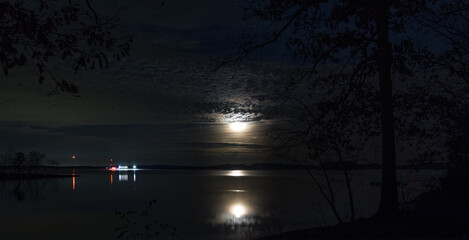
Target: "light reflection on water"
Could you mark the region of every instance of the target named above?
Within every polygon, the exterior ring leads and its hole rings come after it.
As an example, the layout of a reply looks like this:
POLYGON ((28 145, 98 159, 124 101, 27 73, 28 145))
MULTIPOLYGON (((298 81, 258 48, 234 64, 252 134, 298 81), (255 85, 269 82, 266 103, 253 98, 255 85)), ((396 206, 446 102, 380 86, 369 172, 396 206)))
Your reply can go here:
POLYGON ((119 173, 119 181, 128 181, 128 175, 127 174, 123 174, 119 173))
POLYGON ((240 170, 232 170, 227 173, 228 176, 237 177, 243 176, 245 175, 244 171, 240 170))
MULTIPOLYGON (((111 170, 109 173, 110 179, 110 183, 112 187, 113 183, 113 178, 115 173, 118 172, 118 181, 121 182, 125 181, 129 181, 129 175, 128 171, 115 171, 111 170)), ((132 182, 136 182, 136 171, 137 170, 133 169, 133 175, 131 179, 134 181, 132 182)), ((73 181, 75 181, 74 179, 73 181)))
POLYGON ((242 204, 236 203, 238 204, 233 205, 230 209, 231 214, 232 214, 237 218, 239 218, 243 216, 247 213, 246 211, 246 207, 242 204))
MULTIPOLYGON (((64 239, 66 235, 62 235, 56 230, 53 236, 43 230, 50 226, 61 226, 66 233, 86 229, 89 234, 80 239, 98 239, 96 234, 100 234, 101 239, 109 239, 120 220, 115 216, 114 211, 145 210, 150 200, 157 199, 155 204, 156 220, 176 227, 182 239, 250 239, 283 231, 321 225, 333 223, 334 219, 323 199, 312 187, 309 177, 302 171, 209 170, 161 170, 115 171, 82 170, 78 169, 72 178, 33 181, 27 182, 10 182, 0 183, 6 191, 15 192, 16 196, 22 196, 23 202, 12 203, 7 197, 0 195, 0 210, 5 221, 0 218, 0 225, 9 230, 5 234, 7 240, 17 235, 14 224, 21 222, 22 226, 36 230, 22 233, 20 240, 34 238, 32 232, 36 231, 48 239, 64 239), (27 201, 37 193, 44 193, 31 204, 27 201), (73 223, 66 226, 58 219, 68 219, 73 223), (38 222, 33 219, 48 218, 43 222, 38 222), (16 188, 25 192, 21 195, 16 193, 16 188), (53 192, 44 190, 55 185, 53 192), (56 215, 49 218, 51 212, 56 215), (139 174, 139 182, 135 180, 139 174)), ((362 216, 373 213, 379 204, 379 188, 369 184, 375 179, 379 179, 379 171, 355 171, 355 175, 357 215, 362 216)), ((410 182, 409 187, 417 188, 417 184, 410 182)), ((337 206, 348 206, 339 202, 337 206)), ((342 200, 338 191, 338 201, 342 200)), ((411 178, 415 182, 417 175, 411 178)), ((345 212, 346 208, 338 210, 345 212)))
POLYGON ((72 189, 74 192, 76 185, 76 183, 75 170, 73 170, 73 174, 71 175, 73 175, 72 180, 72 189))
POLYGON ((230 192, 240 193, 247 192, 245 190, 237 189, 230 189, 225 191, 230 192))
MULTIPOLYGON (((219 203, 226 206, 224 209, 217 214, 218 216, 214 223, 224 225, 229 224, 232 228, 238 225, 249 225, 254 223, 258 223, 261 221, 258 219, 256 220, 257 216, 253 215, 254 211, 253 212, 252 206, 248 206, 245 202, 249 200, 242 194, 247 192, 243 189, 229 189, 224 191, 235 194, 231 199, 237 199, 237 202, 233 203, 232 202, 226 203, 219 203), (238 201, 243 200, 244 202, 238 201)), ((113 186, 113 177, 117 172, 119 182, 125 182, 129 181, 129 176, 128 172, 132 171, 133 175, 132 182, 136 182, 137 173, 136 169, 129 170, 125 169, 126 170, 114 171, 110 171, 110 181, 113 186)), ((246 176, 246 172, 243 170, 230 170, 226 171, 223 171, 221 175, 231 177, 241 177, 246 176)), ((75 177, 73 177, 73 190, 75 190, 75 177)), ((133 189, 135 190, 135 184, 133 189)))
MULTIPOLYGON (((226 239, 238 239, 240 232, 255 232, 252 228, 261 225, 263 218, 255 209, 253 205, 251 204, 256 198, 245 189, 238 188, 246 185, 244 184, 238 184, 242 181, 250 181, 249 178, 253 175, 245 170, 220 170, 213 174, 206 174, 215 178, 222 177, 229 177, 225 180, 233 179, 230 184, 223 186, 223 188, 228 187, 228 189, 223 189, 219 194, 221 197, 214 206, 203 206, 203 208, 210 207, 211 214, 216 217, 209 221, 215 229, 225 229, 223 234, 227 234, 227 230, 231 236, 226 239), (230 188, 234 186, 236 188, 230 188), (244 179, 243 177, 248 177, 244 179)), ((111 185, 125 187, 131 178, 134 183, 132 189, 136 190, 135 184, 137 176, 137 174, 142 174, 142 179, 148 177, 149 173, 155 173, 154 171, 148 170, 143 170, 137 171, 133 169, 132 170, 110 171, 108 173, 111 185), (115 175, 118 175, 118 182, 113 182, 115 175)), ((190 190, 185 193, 191 194, 190 190)))

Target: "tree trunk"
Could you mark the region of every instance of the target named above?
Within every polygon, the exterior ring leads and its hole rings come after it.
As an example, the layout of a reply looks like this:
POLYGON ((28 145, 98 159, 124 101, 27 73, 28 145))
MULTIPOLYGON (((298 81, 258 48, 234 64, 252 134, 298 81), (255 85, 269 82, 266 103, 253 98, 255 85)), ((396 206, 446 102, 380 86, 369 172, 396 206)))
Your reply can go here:
POLYGON ((398 209, 397 193, 396 170, 396 155, 394 131, 393 100, 392 89, 391 66, 392 55, 391 52, 391 45, 389 41, 389 19, 390 1, 379 1, 376 13, 377 40, 378 54, 377 59, 379 74, 379 80, 381 99, 381 120, 382 142, 382 171, 381 194, 380 204, 378 214, 385 216, 392 216, 398 209))
POLYGON ((340 150, 338 145, 335 141, 334 143, 334 147, 337 154, 342 167, 342 171, 344 175, 346 181, 346 185, 348 193, 350 209, 350 215, 351 213, 350 220, 350 221, 354 221, 355 219, 355 213, 353 196, 353 192, 351 186, 350 178, 348 174, 348 170, 346 166, 340 150))

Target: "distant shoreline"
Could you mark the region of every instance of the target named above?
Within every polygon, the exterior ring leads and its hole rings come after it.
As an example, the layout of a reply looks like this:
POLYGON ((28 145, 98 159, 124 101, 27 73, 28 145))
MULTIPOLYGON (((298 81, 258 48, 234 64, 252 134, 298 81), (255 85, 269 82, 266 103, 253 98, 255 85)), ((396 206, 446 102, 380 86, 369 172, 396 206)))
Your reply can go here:
MULTIPOLYGON (((257 163, 249 165, 245 164, 229 164, 205 166, 172 165, 137 165, 137 170, 332 170, 343 170, 345 164, 345 169, 350 171, 357 170, 381 170, 381 164, 359 164, 352 162, 346 162, 342 163, 334 162, 330 162, 321 166, 313 165, 287 164, 257 163)), ((23 173, 19 174, 12 172, 16 169, 11 166, 4 167, 0 167, 0 179, 8 179, 27 178, 52 178, 71 177, 74 175, 46 173, 25 173, 31 170, 31 168, 27 167, 21 168, 23 173)), ((32 169, 42 171, 42 170, 79 169, 88 169, 105 170, 108 166, 100 166, 80 165, 78 166, 43 166, 33 167, 32 169)), ((396 168, 400 170, 443 170, 447 168, 442 164, 431 164, 429 165, 419 166, 401 165, 396 168)), ((126 170, 133 170, 131 167, 126 170)))
MULTIPOLYGON (((222 165, 200 166, 174 165, 137 165, 137 169, 154 169, 167 170, 171 169, 178 170, 176 169, 185 170, 306 170, 304 169, 313 170, 343 170, 343 166, 339 163, 329 163, 322 166, 292 164, 279 164, 261 163, 251 164, 252 165, 240 164, 226 164, 222 165)), ((358 164, 350 162, 346 162, 344 167, 348 170, 381 170, 381 164, 358 164)), ((416 167, 407 165, 398 166, 397 169, 420 170, 428 169, 441 170, 445 169, 444 164, 431 164, 433 165, 428 165, 416 167)), ((107 166, 62 166, 60 167, 52 167, 58 169, 105 169, 107 166)), ((132 170, 130 167, 128 170, 132 170)))

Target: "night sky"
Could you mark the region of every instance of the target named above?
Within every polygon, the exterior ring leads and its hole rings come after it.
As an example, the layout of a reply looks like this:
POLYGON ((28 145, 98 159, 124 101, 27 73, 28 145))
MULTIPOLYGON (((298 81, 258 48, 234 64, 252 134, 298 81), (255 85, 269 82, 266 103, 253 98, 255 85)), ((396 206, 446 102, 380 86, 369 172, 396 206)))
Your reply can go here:
POLYGON ((119 34, 131 35, 134 40, 131 56, 120 62, 114 62, 106 69, 85 71, 75 74, 59 62, 52 62, 52 69, 56 75, 78 85, 80 98, 61 92, 49 94, 55 88, 51 80, 39 85, 35 76, 36 72, 27 65, 4 78, 0 90, 0 135, 1 153, 11 146, 17 151, 37 150, 46 154, 46 160, 56 160, 62 165, 106 165, 110 157, 123 164, 154 164, 205 165, 267 162, 270 152, 269 141, 264 131, 274 124, 277 117, 272 112, 274 105, 269 99, 271 94, 284 86, 291 72, 295 71, 282 43, 274 44, 261 54, 255 53, 242 63, 228 65, 216 70, 222 60, 236 55, 245 35, 254 30, 257 26, 254 20, 243 21, 243 9, 238 0, 222 1, 215 0, 197 1, 180 0, 174 1, 127 1, 95 1, 95 7, 100 13, 108 15, 118 13, 120 19, 117 30, 119 34), (230 122, 248 122, 245 129, 237 131, 230 127, 230 122))

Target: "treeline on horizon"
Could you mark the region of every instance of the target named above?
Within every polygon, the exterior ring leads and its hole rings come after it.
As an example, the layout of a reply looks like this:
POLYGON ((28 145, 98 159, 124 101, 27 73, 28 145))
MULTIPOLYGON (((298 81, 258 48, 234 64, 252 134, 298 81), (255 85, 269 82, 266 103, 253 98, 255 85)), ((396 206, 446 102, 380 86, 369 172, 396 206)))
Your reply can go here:
POLYGON ((29 168, 37 168, 43 166, 57 166, 59 163, 53 160, 46 160, 45 154, 38 151, 34 150, 29 151, 29 153, 20 151, 15 151, 14 147, 10 147, 4 154, 0 154, 0 168, 6 169, 10 169, 10 168, 14 169, 16 173, 21 173, 22 169, 29 168))

